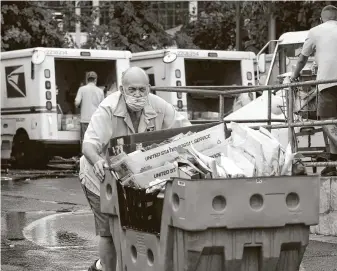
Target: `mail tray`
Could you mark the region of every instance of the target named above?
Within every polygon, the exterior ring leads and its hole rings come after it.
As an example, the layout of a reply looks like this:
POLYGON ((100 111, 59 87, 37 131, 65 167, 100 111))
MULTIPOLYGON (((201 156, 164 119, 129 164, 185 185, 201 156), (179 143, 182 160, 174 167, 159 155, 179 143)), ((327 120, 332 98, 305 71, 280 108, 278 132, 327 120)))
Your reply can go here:
POLYGON ((157 131, 141 133, 131 135, 112 138, 110 141, 109 155, 112 156, 116 153, 112 148, 117 147, 121 147, 125 153, 130 153, 137 150, 137 146, 145 147, 154 144, 159 144, 168 139, 177 135, 181 133, 194 132, 198 132, 212 127, 221 124, 221 122, 215 122, 215 123, 196 125, 186 127, 170 129, 166 129, 157 131))

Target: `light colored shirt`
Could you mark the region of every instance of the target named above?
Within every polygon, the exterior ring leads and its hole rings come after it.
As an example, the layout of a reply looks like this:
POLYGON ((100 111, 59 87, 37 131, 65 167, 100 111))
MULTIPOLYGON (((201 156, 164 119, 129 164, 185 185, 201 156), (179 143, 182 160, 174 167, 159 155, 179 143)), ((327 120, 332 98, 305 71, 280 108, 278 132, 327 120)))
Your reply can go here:
POLYGON ((91 82, 86 85, 81 87, 80 87, 77 93, 75 100, 75 105, 78 107, 80 104, 80 116, 81 114, 80 122, 85 123, 89 123, 91 118, 93 114, 96 110, 101 102, 103 101, 104 97, 104 91, 95 85, 95 84, 91 82))
MULTIPOLYGON (((93 144, 101 151, 100 155, 105 159, 110 139, 117 137, 131 135, 135 133, 135 130, 129 114, 128 113, 125 101, 119 90, 105 98, 93 115, 90 122, 84 137, 84 142, 93 144)), ((170 104, 161 98, 153 94, 149 94, 148 101, 142 112, 137 132, 142 133, 148 130, 152 131, 156 131, 164 129, 178 128, 180 127, 191 126, 191 123, 170 104)), ((98 195, 100 190, 100 182, 93 171, 93 167, 83 155, 80 160, 80 177, 82 184, 86 186, 87 189, 98 195)))
MULTIPOLYGON (((318 68, 317 75, 317 80, 328 80, 337 79, 337 21, 331 20, 317 26, 309 30, 308 36, 303 46, 302 55, 309 57, 316 50, 315 56, 315 60, 317 64, 318 68)), ((318 85, 318 89, 321 90, 337 85, 337 83, 331 83, 329 84, 322 84, 318 85)))

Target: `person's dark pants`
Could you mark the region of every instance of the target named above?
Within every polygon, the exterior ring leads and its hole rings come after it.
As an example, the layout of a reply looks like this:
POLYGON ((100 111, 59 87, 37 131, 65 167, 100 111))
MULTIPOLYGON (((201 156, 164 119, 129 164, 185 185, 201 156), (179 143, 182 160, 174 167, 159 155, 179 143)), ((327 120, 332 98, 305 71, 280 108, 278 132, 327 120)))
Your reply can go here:
MULTIPOLYGON (((321 120, 337 119, 337 86, 333 86, 325 89, 320 92, 318 96, 318 104, 317 113, 321 120)), ((330 153, 336 155, 337 155, 337 124, 327 125, 323 126, 323 131, 329 140, 330 153)))

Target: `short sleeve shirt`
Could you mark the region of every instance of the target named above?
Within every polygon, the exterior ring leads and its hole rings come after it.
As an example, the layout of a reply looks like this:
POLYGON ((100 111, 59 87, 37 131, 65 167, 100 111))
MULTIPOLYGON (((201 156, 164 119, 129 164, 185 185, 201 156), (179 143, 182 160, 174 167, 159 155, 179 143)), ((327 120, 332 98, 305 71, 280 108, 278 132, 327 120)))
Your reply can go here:
POLYGON ((104 91, 92 83, 88 83, 88 84, 79 88, 76 98, 77 101, 80 102, 81 113, 81 117, 80 121, 83 123, 89 123, 92 115, 98 107, 101 102, 103 101, 104 97, 104 91))
MULTIPOLYGON (((109 95, 99 106, 92 117, 84 137, 84 143, 87 142, 95 145, 97 149, 101 151, 102 158, 105 158, 110 138, 134 134, 135 132, 131 119, 127 111, 127 107, 124 99, 120 92, 118 91, 109 95)), ((148 131, 158 131, 158 130, 191 126, 191 124, 183 115, 176 111, 174 107, 161 98, 153 94, 149 94, 147 105, 144 107, 139 124, 138 131, 140 133, 148 131)), ((95 175, 89 162, 84 156, 82 156, 80 166, 80 178, 82 179, 82 183, 91 191, 96 194, 99 195, 100 182, 95 175)))
MULTIPOLYGON (((315 59, 318 67, 317 76, 317 80, 330 80, 337 79, 337 21, 331 20, 312 28, 309 32, 308 36, 303 46, 302 55, 309 57, 315 51, 315 59)), ((317 85, 320 91, 327 88, 337 85, 337 83, 331 83, 329 84, 323 84, 317 85)))

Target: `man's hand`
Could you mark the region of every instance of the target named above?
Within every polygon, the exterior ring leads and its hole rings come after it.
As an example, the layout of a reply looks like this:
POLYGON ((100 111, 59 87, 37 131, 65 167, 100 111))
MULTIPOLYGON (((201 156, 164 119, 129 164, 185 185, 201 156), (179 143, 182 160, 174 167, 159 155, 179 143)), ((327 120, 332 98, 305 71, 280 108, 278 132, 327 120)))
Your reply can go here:
POLYGON ((293 72, 290 78, 290 82, 292 83, 293 82, 298 82, 299 80, 299 75, 298 75, 293 72))
POLYGON ((105 173, 105 169, 109 168, 108 167, 107 162, 106 164, 105 160, 101 159, 97 161, 94 165, 93 170, 95 174, 99 179, 102 183, 104 180, 105 173))

